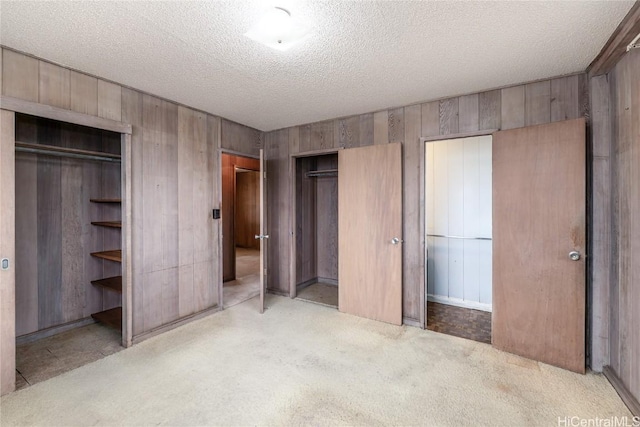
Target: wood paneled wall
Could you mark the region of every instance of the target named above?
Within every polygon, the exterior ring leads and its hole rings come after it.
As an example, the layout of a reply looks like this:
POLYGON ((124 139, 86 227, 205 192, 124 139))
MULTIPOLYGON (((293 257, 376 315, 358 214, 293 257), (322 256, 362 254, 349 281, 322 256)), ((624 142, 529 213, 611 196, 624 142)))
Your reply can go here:
MULTIPOLYGON (((18 336, 85 318, 96 312, 122 304, 119 295, 93 286, 90 281, 120 274, 120 264, 91 257, 91 252, 121 248, 120 230, 93 226, 92 221, 121 219, 120 206, 90 203, 90 198, 120 198, 120 164, 48 156, 16 152, 16 260, 16 335, 18 336)), ((120 134, 16 114, 16 141, 115 153, 120 153, 120 134)))
POLYGON ((223 274, 223 281, 234 280, 236 271, 235 264, 235 216, 236 178, 235 169, 236 167, 253 170, 260 170, 259 159, 257 159, 222 153, 222 209, 221 216, 222 220, 223 274))
MULTIPOLYGON (((3 47, 0 53, 2 60, 2 95, 13 97, 132 124, 132 266, 133 286, 132 293, 133 329, 134 341, 163 326, 168 326, 190 316, 218 306, 221 271, 221 222, 212 219, 212 209, 221 206, 221 174, 219 150, 223 148, 250 155, 257 155, 262 142, 261 132, 148 94, 53 64, 3 47)), ((113 237, 103 236, 107 241, 113 237)))
POLYGON ((315 123, 269 132, 265 136, 265 145, 268 175, 268 220, 270 239, 268 243, 268 286, 273 292, 289 294, 289 247, 292 235, 289 218, 291 208, 288 204, 291 178, 289 158, 291 154, 330 148, 345 148, 394 142, 403 142, 403 217, 404 221, 403 272, 403 316, 410 323, 419 323, 424 314, 424 303, 420 297, 424 282, 424 238, 421 234, 422 225, 420 181, 424 179, 421 163, 420 137, 444 136, 488 129, 508 129, 586 116, 589 106, 587 76, 580 74, 520 85, 474 94, 450 98, 382 111, 315 123))
POLYGON ((612 182, 611 217, 612 223, 610 311, 610 365, 621 380, 637 401, 640 401, 640 301, 640 192, 638 191, 640 179, 640 51, 636 49, 626 54, 609 75, 611 94, 610 102, 612 117, 612 144, 611 148, 612 182))

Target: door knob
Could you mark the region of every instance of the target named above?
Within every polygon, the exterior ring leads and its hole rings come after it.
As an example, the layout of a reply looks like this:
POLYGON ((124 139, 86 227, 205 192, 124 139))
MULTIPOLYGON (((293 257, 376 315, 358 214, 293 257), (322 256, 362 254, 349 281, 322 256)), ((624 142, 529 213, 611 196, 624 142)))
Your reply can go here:
POLYGON ((576 251, 572 251, 569 253, 569 257, 572 261, 576 261, 580 260, 581 256, 580 252, 576 251))
POLYGON ((255 239, 257 240, 268 239, 269 237, 269 235, 255 235, 255 239))
POLYGON ((398 238, 399 237, 395 237, 391 239, 391 243, 394 245, 396 245, 403 242, 404 241, 398 238))

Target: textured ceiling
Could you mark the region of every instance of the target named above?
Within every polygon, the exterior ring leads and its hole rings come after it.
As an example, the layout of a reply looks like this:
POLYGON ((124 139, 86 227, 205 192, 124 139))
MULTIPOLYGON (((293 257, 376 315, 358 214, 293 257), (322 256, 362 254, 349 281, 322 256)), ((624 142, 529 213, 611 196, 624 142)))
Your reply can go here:
POLYGON ((587 67, 633 4, 629 1, 462 2, 302 1, 258 1, 144 2, 140 1, 112 2, 8 2, 0 2, 0 44, 173 100, 263 130, 268 130, 439 98, 580 71, 587 67), (273 50, 242 36, 265 11, 274 5, 283 6, 312 26, 313 35, 285 53, 273 50))

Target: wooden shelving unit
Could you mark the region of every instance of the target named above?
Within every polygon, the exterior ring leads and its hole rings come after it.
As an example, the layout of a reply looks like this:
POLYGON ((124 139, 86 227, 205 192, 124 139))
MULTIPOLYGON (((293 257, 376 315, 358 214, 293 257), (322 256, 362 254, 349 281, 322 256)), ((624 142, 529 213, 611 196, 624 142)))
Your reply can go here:
POLYGON ((121 203, 121 199, 112 199, 106 198, 108 199, 90 199, 90 202, 93 203, 110 203, 114 204, 121 203))
POLYGON ((111 309, 95 313, 91 315, 95 320, 120 331, 122 330, 122 307, 116 307, 111 309))
MULTIPOLYGON (((117 307, 111 309, 92 314, 92 318, 101 323, 122 332, 122 307, 117 307)), ((109 291, 122 294, 122 275, 117 276, 108 277, 91 281, 93 285, 101 287, 109 291)), ((122 263, 122 250, 117 249, 90 253, 91 256, 102 259, 122 263)), ((122 221, 94 221, 90 223, 95 226, 109 228, 122 229, 122 221)), ((92 203, 105 204, 120 204, 122 199, 116 198, 97 198, 89 200, 92 203)))
POLYGON ((111 250, 107 251, 95 252, 91 253, 91 256, 116 262, 122 262, 122 251, 120 250, 111 250))
POLYGON ((112 228, 119 228, 123 227, 121 221, 98 221, 90 223, 93 225, 112 228))
POLYGON ((114 291, 122 294, 122 276, 115 276, 113 277, 90 281, 93 285, 100 286, 114 291))

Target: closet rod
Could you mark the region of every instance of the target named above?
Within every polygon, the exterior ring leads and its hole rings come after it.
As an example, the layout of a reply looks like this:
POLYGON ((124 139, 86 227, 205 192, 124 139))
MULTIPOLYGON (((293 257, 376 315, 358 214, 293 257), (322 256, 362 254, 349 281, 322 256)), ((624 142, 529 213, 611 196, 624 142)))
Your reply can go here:
POLYGON ((431 234, 427 234, 427 237, 431 237, 450 238, 455 239, 476 240, 485 240, 489 241, 493 239, 492 238, 480 237, 466 237, 450 235, 431 234))
POLYGON ((16 140, 15 147, 15 151, 63 157, 83 159, 121 163, 121 155, 83 150, 37 144, 34 144, 18 142, 16 140))

